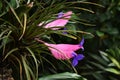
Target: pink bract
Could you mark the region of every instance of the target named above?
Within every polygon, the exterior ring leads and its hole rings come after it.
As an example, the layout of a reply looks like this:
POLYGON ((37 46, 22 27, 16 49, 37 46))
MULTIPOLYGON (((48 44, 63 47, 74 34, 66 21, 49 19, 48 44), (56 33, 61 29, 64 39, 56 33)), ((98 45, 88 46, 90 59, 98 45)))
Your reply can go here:
MULTIPOLYGON (((65 13, 64 12, 63 17, 57 19, 45 25, 44 28, 51 28, 52 30, 56 30, 60 29, 60 28, 65 26, 68 22, 71 17, 72 13, 72 11, 69 11, 65 13), (56 27, 56 28, 55 29, 55 27, 56 27)), ((40 26, 45 22, 43 22, 38 25, 39 26, 40 26)))
POLYGON ((74 45, 72 44, 51 44, 45 43, 43 44, 47 45, 53 56, 57 59, 59 59, 64 60, 69 59, 73 57, 72 53, 77 50, 80 49, 84 48, 82 47, 84 46, 80 46, 79 44, 74 45))

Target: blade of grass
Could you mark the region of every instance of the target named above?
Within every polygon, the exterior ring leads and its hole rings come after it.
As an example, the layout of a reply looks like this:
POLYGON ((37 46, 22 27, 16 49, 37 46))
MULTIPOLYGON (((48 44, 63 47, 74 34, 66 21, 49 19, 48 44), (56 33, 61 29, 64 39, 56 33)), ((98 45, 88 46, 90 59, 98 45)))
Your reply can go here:
POLYGON ((104 7, 104 6, 96 3, 90 2, 86 2, 88 1, 84 2, 86 1, 77 1, 73 2, 66 2, 66 4, 70 4, 70 5, 78 3, 85 4, 89 4, 97 6, 105 8, 104 7))
POLYGON ((3 60, 3 61, 10 55, 14 52, 20 49, 16 48, 13 48, 15 49, 10 50, 5 56, 3 60))
POLYGON ((27 18, 27 14, 24 13, 24 23, 22 35, 20 36, 19 40, 21 40, 21 39, 24 35, 26 28, 27 18))
MULTIPOLYGON (((15 59, 16 59, 19 64, 19 70, 20 76, 20 80, 22 80, 22 64, 19 58, 18 58, 14 55, 10 55, 15 59)), ((14 63, 14 62, 13 61, 13 63, 14 63)), ((18 66, 17 67, 18 69, 18 66)))
POLYGON ((26 80, 31 80, 30 74, 28 68, 28 66, 26 60, 24 56, 21 56, 23 65, 25 72, 26 76, 26 80))
POLYGON ((38 77, 38 67, 37 58, 35 57, 35 53, 33 53, 31 49, 28 47, 25 48, 30 52, 30 53, 34 60, 36 68, 36 77, 38 77))
POLYGON ((96 13, 93 11, 85 8, 79 7, 70 7, 68 8, 72 8, 85 11, 92 13, 96 13))
POLYGON ((6 37, 5 35, 3 42, 4 40, 3 49, 3 55, 4 55, 6 44, 8 40, 8 38, 12 32, 13 31, 9 31, 7 35, 6 37))
POLYGON ((18 21, 21 27, 23 27, 23 25, 16 13, 14 9, 12 7, 8 2, 8 1, 5 0, 5 2, 9 5, 10 9, 11 10, 18 21))

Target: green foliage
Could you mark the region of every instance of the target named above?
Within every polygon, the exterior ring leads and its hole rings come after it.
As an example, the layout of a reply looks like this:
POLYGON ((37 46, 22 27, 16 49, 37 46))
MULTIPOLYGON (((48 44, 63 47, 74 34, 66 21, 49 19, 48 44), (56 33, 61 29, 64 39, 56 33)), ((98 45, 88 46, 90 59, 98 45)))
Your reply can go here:
POLYGON ((62 73, 50 75, 43 77, 39 78, 39 80, 69 80, 67 79, 72 80, 88 80, 75 73, 64 72, 66 73, 62 73))
POLYGON ((89 14, 85 12, 81 12, 81 15, 79 15, 79 18, 82 19, 89 21, 88 23, 90 23, 94 24, 94 26, 79 24, 78 24, 80 27, 80 29, 91 33, 95 36, 92 38, 88 36, 85 36, 86 40, 87 38, 85 45, 85 51, 86 59, 83 66, 84 67, 78 68, 78 70, 82 70, 82 72, 79 72, 85 77, 91 80, 118 80, 120 79, 119 74, 119 61, 120 55, 119 57, 120 39, 120 29, 119 24, 120 26, 119 17, 120 9, 119 11, 120 5, 120 1, 118 0, 85 0, 88 1, 103 5, 105 7, 96 7, 92 5, 85 5, 87 6, 81 5, 79 6, 85 6, 83 7, 88 8, 94 11, 94 14, 89 14), (100 54, 99 52, 100 50, 100 54))
MULTIPOLYGON (((13 77, 17 80, 37 80, 40 76, 39 80, 46 80, 61 79, 66 80, 64 79, 79 80, 119 80, 120 70, 120 35, 120 27, 119 29, 120 22, 119 18, 120 8, 120 1, 118 0, 93 0, 95 1, 89 0, 70 0, 72 1, 66 0, 12 0, 4 0, 0 2, 0 54, 0 67, 12 68, 13 72, 13 77), (76 68, 71 67, 70 62, 71 61, 65 61, 57 60, 51 56, 51 54, 48 50, 43 44, 36 41, 35 38, 39 38, 44 40, 45 41, 55 43, 77 43, 81 40, 81 36, 82 37, 86 38, 84 48, 85 46, 85 59, 82 61, 80 63, 76 68), (50 23, 48 22, 56 19, 56 17, 57 13, 61 11, 65 12, 71 10, 74 12, 69 22, 66 26, 67 30, 60 30, 54 31, 50 29, 43 28, 45 24, 50 23), (44 22, 44 24, 38 27, 38 24, 44 22), (61 73, 68 71, 72 73, 61 73), (67 32, 69 34, 63 34, 63 32, 67 32), (87 79, 85 79, 79 75, 83 76, 87 79), (78 74, 77 74, 73 72, 78 72, 78 74), (51 75, 49 74, 54 74, 55 75, 51 75)), ((80 52, 82 51, 77 51, 80 52)))
POLYGON ((108 58, 110 58, 108 59, 112 62, 108 65, 111 67, 106 69, 106 70, 115 74, 120 75, 120 69, 119 71, 120 67, 120 61, 119 63, 120 57, 119 59, 120 55, 120 49, 116 47, 117 48, 109 49, 106 51, 109 53, 101 52, 101 53, 108 58))
MULTIPOLYGON (((72 29, 66 30, 62 30, 54 31, 50 29, 43 28, 44 25, 40 26, 38 26, 38 24, 44 21, 46 22, 50 20, 54 20, 56 18, 56 14, 61 11, 65 10, 66 11, 71 10, 69 9, 65 9, 69 6, 65 4, 72 4, 60 0, 59 2, 54 0, 49 0, 45 2, 41 0, 42 1, 38 1, 30 2, 30 0, 27 1, 23 0, 9 0, 9 2, 6 0, 2 0, 4 1, 0 1, 0 9, 4 10, 0 12, 0 43, 1 41, 0 50, 0 64, 2 68, 5 67, 9 69, 9 68, 13 70, 13 76, 15 80, 37 80, 39 76, 44 75, 46 75, 44 73, 44 69, 47 67, 48 69, 45 70, 46 72, 47 70, 47 74, 50 74, 50 72, 51 71, 53 73, 58 73, 59 68, 56 69, 56 67, 62 65, 60 68, 65 72, 66 70, 64 69, 70 69, 70 73, 71 72, 75 71, 75 68, 72 68, 69 62, 69 61, 64 62, 59 60, 56 62, 52 62, 55 60, 51 55, 47 49, 46 46, 41 43, 37 42, 35 39, 36 37, 42 39, 43 39, 46 41, 57 42, 52 39, 54 39, 56 38, 52 36, 55 35, 57 35, 61 37, 62 39, 62 36, 66 36, 64 37, 69 40, 69 39, 76 40, 76 42, 80 41, 81 37, 82 36, 77 36, 83 34, 94 36, 93 35, 87 32, 77 30, 73 31, 72 29), (63 32, 67 32, 70 34, 63 34, 63 32), (41 66, 43 69, 43 74, 42 71, 41 66), (49 63, 50 64, 45 64, 45 63, 49 63), (40 70, 40 71, 38 70, 39 68, 40 70), (48 67, 51 66, 53 67, 48 67)), ((70 76, 74 74, 68 73, 64 73, 63 75, 66 75, 65 79, 68 75, 71 78, 76 78, 78 75, 72 76, 70 76)), ((84 9, 82 9, 86 11, 88 10, 84 9)), ((58 74, 60 75, 62 76, 62 74, 58 74)), ((81 80, 83 80, 82 77, 81 80)))

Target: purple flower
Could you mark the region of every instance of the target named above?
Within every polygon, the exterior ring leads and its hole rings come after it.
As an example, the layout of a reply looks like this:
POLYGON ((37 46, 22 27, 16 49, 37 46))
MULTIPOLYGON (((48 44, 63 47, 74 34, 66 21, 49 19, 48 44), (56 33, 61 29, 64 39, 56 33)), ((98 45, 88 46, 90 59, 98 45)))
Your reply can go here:
POLYGON ((79 45, 82 46, 83 46, 84 42, 84 38, 83 37, 79 45))
MULTIPOLYGON (((73 58, 72 65, 75 67, 78 63, 78 61, 83 59, 84 57, 84 55, 82 54, 76 54, 74 51, 72 54, 73 58)), ((82 38, 81 43, 80 41, 79 46, 83 46, 81 48, 83 52, 84 51, 84 47, 83 47, 84 42, 84 38, 82 38)))
POLYGON ((65 13, 61 12, 59 14, 58 12, 58 17, 56 18, 62 18, 64 14, 65 13))
MULTIPOLYGON (((84 38, 82 38, 81 42, 78 44, 81 46, 83 46, 84 42, 84 38)), ((82 51, 84 51, 84 47, 82 47, 82 51)))
MULTIPOLYGON (((64 30, 67 30, 66 26, 65 28, 64 26, 64 30)), ((67 32, 63 32, 63 34, 67 34, 67 32)))
POLYGON ((77 54, 74 52, 72 53, 73 57, 72 65, 75 67, 78 63, 78 61, 83 59, 84 57, 84 55, 82 54, 77 54))

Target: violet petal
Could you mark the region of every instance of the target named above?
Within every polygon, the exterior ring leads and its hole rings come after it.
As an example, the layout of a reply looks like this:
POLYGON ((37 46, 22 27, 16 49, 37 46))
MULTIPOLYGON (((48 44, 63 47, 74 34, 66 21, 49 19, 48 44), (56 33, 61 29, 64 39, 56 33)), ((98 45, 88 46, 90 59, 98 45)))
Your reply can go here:
MULTIPOLYGON (((67 30, 67 28, 65 26, 63 30, 67 30)), ((63 34, 67 34, 67 32, 63 32, 63 34)))
POLYGON ((72 55, 72 57, 76 57, 77 55, 77 53, 73 52, 72 55))
POLYGON ((64 14, 63 12, 59 12, 58 15, 57 19, 58 18, 62 18, 64 14))
POLYGON ((82 46, 83 46, 84 42, 84 38, 83 37, 79 45, 82 46))
POLYGON ((84 42, 84 38, 82 38, 81 42, 79 44, 82 50, 83 51, 84 51, 84 47, 83 46, 84 42))
POLYGON ((78 63, 78 59, 77 61, 75 57, 72 62, 72 65, 75 67, 78 63))
POLYGON ((74 58, 77 60, 81 60, 85 57, 84 56, 83 54, 79 54, 74 58))

